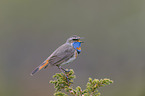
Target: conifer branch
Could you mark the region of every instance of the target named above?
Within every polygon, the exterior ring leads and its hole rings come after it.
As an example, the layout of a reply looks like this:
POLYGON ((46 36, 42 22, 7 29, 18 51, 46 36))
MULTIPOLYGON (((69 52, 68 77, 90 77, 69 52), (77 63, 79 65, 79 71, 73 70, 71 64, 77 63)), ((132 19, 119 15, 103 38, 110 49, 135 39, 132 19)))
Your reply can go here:
POLYGON ((101 87, 105 87, 103 86, 108 85, 112 83, 113 83, 113 81, 109 79, 105 78, 106 79, 99 79, 101 80, 95 79, 94 80, 91 78, 89 78, 88 83, 86 85, 86 89, 82 90, 83 89, 79 86, 75 87, 77 88, 75 89, 72 88, 73 80, 74 79, 75 79, 74 71, 72 69, 68 72, 65 72, 66 75, 65 75, 62 73, 57 73, 52 77, 56 79, 55 80, 51 80, 50 83, 54 84, 54 88, 56 89, 56 93, 55 91, 54 96, 70 96, 71 93, 71 96, 100 96, 100 92, 97 90, 101 87), (68 78, 64 77, 67 75, 68 78), (64 92, 65 90, 65 94, 64 92))

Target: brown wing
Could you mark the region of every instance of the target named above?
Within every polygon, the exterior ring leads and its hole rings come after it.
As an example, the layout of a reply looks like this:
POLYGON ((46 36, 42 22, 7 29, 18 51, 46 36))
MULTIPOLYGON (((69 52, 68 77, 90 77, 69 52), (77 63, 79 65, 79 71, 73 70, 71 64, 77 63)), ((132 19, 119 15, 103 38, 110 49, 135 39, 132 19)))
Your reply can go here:
POLYGON ((61 46, 53 53, 52 54, 52 55, 49 59, 49 64, 52 65, 58 65, 62 64, 62 63, 67 61, 68 60, 72 57, 73 57, 75 50, 72 46, 68 44, 65 44, 61 46))

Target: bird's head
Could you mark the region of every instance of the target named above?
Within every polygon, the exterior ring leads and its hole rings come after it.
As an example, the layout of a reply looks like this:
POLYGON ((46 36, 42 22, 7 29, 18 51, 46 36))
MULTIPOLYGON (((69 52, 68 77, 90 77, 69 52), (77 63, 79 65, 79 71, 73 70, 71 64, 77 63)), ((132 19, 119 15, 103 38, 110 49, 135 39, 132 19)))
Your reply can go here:
POLYGON ((66 43, 68 43, 72 45, 78 52, 79 54, 81 51, 81 43, 84 43, 80 40, 83 38, 76 35, 71 36, 73 37, 68 38, 66 43))
POLYGON ((75 42, 78 42, 83 43, 83 42, 79 40, 83 38, 76 35, 73 35, 73 36, 67 39, 66 43, 70 43, 71 44, 75 42))

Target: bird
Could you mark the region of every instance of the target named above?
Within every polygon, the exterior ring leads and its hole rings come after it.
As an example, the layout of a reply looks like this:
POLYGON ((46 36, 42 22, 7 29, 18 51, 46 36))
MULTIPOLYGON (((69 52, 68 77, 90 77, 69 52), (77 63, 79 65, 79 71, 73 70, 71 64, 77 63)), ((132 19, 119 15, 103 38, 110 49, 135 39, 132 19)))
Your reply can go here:
POLYGON ((72 36, 66 40, 66 42, 55 50, 46 60, 32 71, 31 76, 32 76, 36 73, 42 69, 44 69, 48 67, 49 66, 57 66, 61 71, 65 71, 65 72, 67 71, 63 68, 61 67, 64 65, 69 63, 73 61, 77 58, 81 51, 81 44, 85 42, 81 41, 82 37, 76 36, 78 35, 74 35, 72 36))

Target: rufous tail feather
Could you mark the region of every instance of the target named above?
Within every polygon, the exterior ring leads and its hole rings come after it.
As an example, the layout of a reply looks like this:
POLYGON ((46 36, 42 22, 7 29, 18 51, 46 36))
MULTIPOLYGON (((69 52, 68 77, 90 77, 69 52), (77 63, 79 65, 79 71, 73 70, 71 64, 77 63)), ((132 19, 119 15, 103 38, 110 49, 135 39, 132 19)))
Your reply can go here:
POLYGON ((44 68, 48 66, 48 61, 50 60, 46 60, 45 62, 40 65, 32 71, 31 76, 32 76, 43 68, 44 68))

